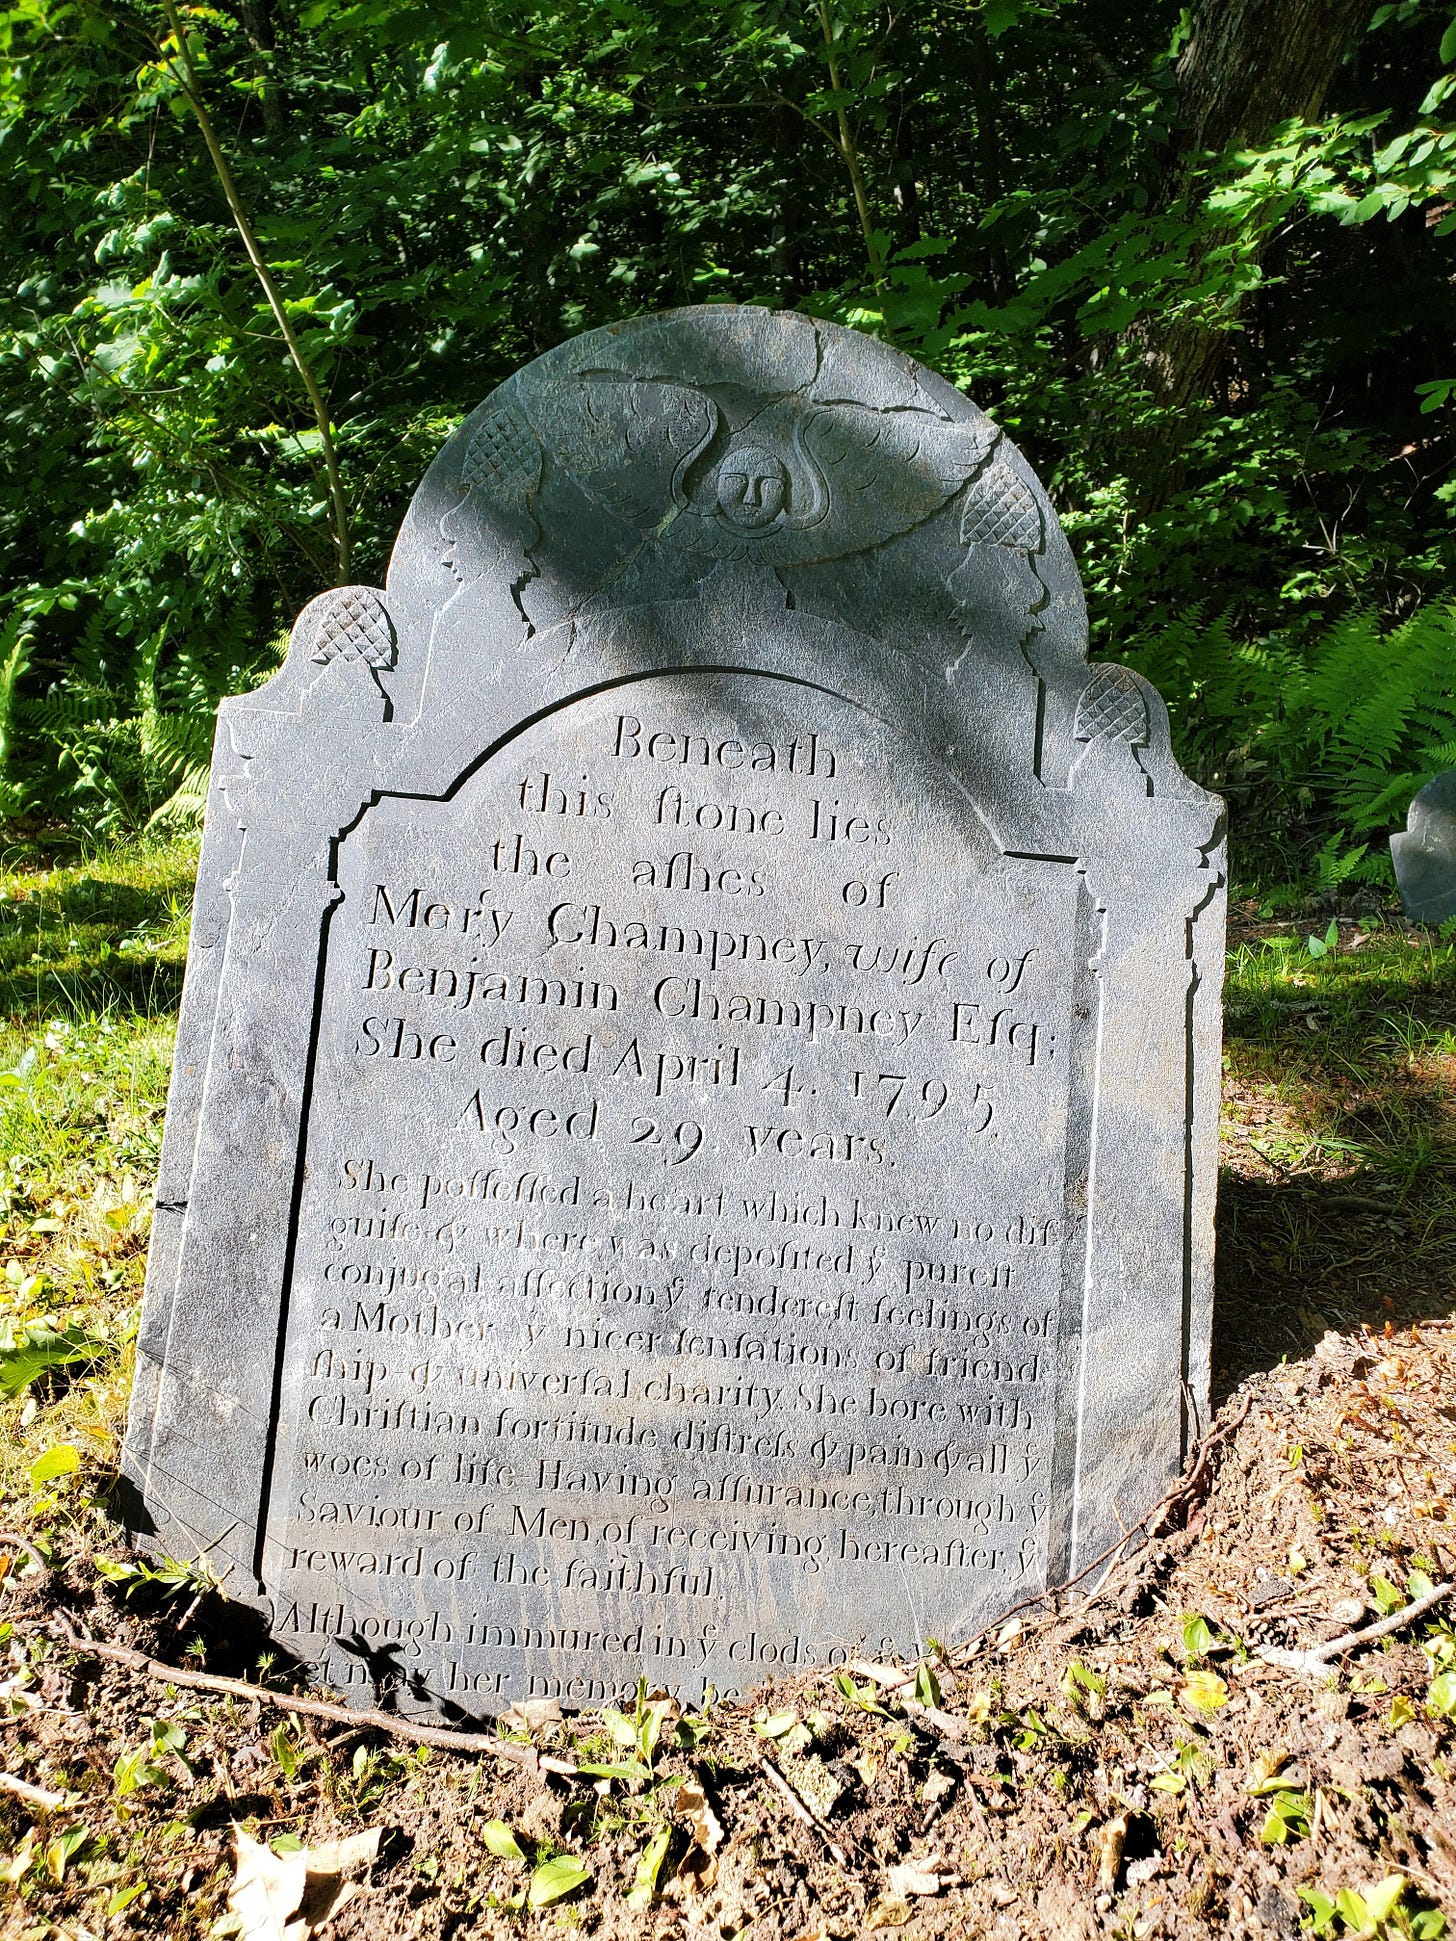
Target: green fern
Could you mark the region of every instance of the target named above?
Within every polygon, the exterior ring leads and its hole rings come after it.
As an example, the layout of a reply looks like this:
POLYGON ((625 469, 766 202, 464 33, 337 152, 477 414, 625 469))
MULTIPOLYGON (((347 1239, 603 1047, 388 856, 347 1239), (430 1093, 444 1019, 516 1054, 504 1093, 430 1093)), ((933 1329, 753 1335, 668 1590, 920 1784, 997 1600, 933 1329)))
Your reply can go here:
POLYGON ((1413 794, 1433 776, 1456 765, 1456 607, 1431 605, 1392 628, 1368 612, 1351 613, 1308 642, 1289 631, 1247 641, 1224 619, 1209 621, 1196 611, 1139 640, 1126 657, 1158 686, 1169 702, 1180 756, 1198 778, 1229 793, 1236 811, 1236 829, 1282 849, 1290 827, 1307 831, 1299 872, 1311 869, 1322 888, 1390 879, 1384 843, 1368 841, 1403 820, 1413 794))

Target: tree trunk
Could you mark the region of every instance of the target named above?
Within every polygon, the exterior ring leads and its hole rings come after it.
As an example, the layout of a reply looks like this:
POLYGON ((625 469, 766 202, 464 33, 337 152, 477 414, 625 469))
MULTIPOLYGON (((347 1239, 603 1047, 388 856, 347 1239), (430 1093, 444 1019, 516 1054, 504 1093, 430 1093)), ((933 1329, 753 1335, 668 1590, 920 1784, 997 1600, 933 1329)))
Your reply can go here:
POLYGON ((1195 152, 1221 152, 1231 146, 1262 143, 1277 124, 1287 118, 1315 119, 1322 111, 1327 91, 1354 35, 1370 16, 1369 0, 1201 0, 1193 14, 1190 37, 1177 64, 1179 91, 1189 130, 1188 147, 1195 152))
MULTIPOLYGON (((968 25, 965 44, 968 77, 974 109, 974 148, 976 164, 976 187, 983 219, 987 210, 1000 201, 1004 192, 1001 167, 1002 145, 997 119, 996 75, 992 49, 983 20, 975 20, 968 25)), ((1011 293, 1005 248, 993 232, 987 232, 982 252, 989 303, 996 305, 1005 302, 1011 293)))
POLYGON ((803 118, 788 104, 779 104, 770 111, 766 124, 772 152, 779 160, 778 209, 771 236, 770 257, 779 307, 787 310, 796 308, 802 295, 802 240, 806 224, 802 190, 803 171, 800 157, 804 138, 803 118))
MULTIPOLYGON (((1369 0, 1198 0, 1177 72, 1186 131, 1164 184, 1163 202, 1173 202, 1205 159, 1239 147, 1261 147, 1280 122, 1294 118, 1313 120, 1321 113, 1328 90, 1354 36, 1370 15, 1369 0)), ((1227 331, 1186 324, 1161 329, 1155 322, 1141 332, 1154 389, 1161 402, 1180 408, 1208 395, 1226 344, 1227 331)), ((1200 244, 1198 260, 1227 238, 1211 233, 1200 244)))
POLYGON ((261 102, 264 131, 270 137, 282 136, 287 130, 289 115, 288 95, 276 76, 276 34, 271 0, 240 0, 238 17, 249 43, 264 62, 261 102))

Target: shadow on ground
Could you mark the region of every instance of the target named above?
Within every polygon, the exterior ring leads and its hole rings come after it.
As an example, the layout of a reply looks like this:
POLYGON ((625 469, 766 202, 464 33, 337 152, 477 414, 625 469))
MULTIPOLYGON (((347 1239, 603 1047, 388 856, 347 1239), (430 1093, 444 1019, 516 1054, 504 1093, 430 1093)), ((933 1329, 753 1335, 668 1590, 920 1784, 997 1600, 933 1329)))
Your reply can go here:
POLYGON ((180 998, 195 855, 176 845, 143 853, 140 860, 109 859, 97 866, 6 874, 0 894, 0 1013, 14 1022, 115 1011, 149 1017, 176 1011, 180 998))
POLYGON ((1327 1330, 1404 1325, 1456 1313, 1456 962, 1431 934, 1394 931, 1322 963, 1238 952, 1231 958, 1224 1094, 1223 1159, 1219 1196, 1213 1362, 1214 1397, 1220 1403, 1248 1374, 1308 1355, 1327 1330))

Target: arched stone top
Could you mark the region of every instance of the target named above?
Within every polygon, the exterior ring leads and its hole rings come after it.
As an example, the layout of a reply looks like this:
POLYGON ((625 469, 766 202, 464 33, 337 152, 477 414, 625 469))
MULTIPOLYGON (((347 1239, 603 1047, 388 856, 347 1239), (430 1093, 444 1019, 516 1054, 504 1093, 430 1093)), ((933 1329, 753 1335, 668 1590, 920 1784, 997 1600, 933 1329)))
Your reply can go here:
POLYGON ((388 574, 391 598, 423 628, 449 630, 494 587, 508 586, 518 614, 516 647, 563 629, 577 648, 607 621, 664 601, 721 596, 726 585, 857 627, 931 670, 971 680, 975 664, 1044 668, 1085 658, 1085 629, 1079 579, 1050 502, 1026 461, 991 418, 942 379, 882 342, 804 315, 730 305, 693 308, 597 330, 554 348, 503 383, 447 440, 414 496, 388 574))

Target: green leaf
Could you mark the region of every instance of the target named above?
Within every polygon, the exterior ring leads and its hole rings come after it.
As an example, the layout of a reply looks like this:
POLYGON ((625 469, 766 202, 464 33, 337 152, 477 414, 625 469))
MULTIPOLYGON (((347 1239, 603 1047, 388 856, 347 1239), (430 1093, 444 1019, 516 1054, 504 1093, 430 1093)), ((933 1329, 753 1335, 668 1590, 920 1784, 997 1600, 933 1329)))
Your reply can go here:
POLYGON ((635 1720, 630 1719, 614 1707, 605 1707, 602 1711, 602 1719, 616 1744, 635 1750, 638 1745, 638 1730, 635 1720))
POLYGON ((642 1761, 634 1760, 609 1763, 583 1763, 577 1767, 579 1772, 590 1777, 627 1780, 651 1779, 651 1768, 642 1761))
POLYGON ((1309 1835, 1312 1803, 1308 1794, 1291 1792, 1282 1792, 1275 1797, 1261 1830, 1260 1839, 1265 1845, 1285 1845, 1305 1838, 1309 1835))
POLYGON ((754 1729, 759 1735, 769 1739, 778 1739, 790 1732, 799 1722, 798 1711, 785 1711, 754 1722, 754 1729))
POLYGON ((533 1909, 550 1905, 570 1896, 591 1880, 591 1871, 574 1855, 559 1855, 537 1867, 531 1877, 527 1895, 528 1905, 533 1909))
POLYGON ((1387 1579, 1378 1572, 1370 1577, 1370 1587, 1378 1608, 1383 1616, 1387 1616, 1402 1608, 1407 1600, 1399 1590, 1387 1579))
POLYGON ((1321 1936, 1331 1932, 1337 1911, 1335 1902, 1320 1890, 1308 1885, 1301 1885, 1296 1888, 1297 1895, 1306 1902, 1310 1910, 1310 1926, 1313 1933, 1321 1936))
POLYGON ((923 1662, 916 1667, 914 1690, 914 1696, 920 1704, 933 1708, 939 1708, 941 1701, 941 1689, 935 1673, 928 1662, 923 1662))
POLYGON ((1216 1712, 1228 1703, 1230 1693, 1226 1681, 1217 1673, 1206 1670, 1193 1670, 1188 1673, 1179 1695, 1182 1700, 1195 1711, 1204 1714, 1216 1712))
POLYGON ((40 1324, 28 1328, 7 1348, 0 1351, 0 1393, 13 1398, 49 1369, 95 1362, 111 1352, 109 1343, 90 1337, 77 1327, 59 1330, 40 1324))
POLYGON ((269 1749, 285 1780, 292 1781, 298 1769, 298 1748, 286 1724, 280 1724, 270 1736, 268 1741, 269 1749))
POLYGON ((1427 1710, 1436 1718, 1456 1719, 1456 1670, 1449 1670, 1439 1674, 1431 1681, 1426 1700, 1427 1710))
POLYGON ((1066 1668, 1061 1683, 1062 1692, 1069 1697, 1078 1686, 1092 1696, 1105 1696, 1107 1689, 1107 1679, 1104 1675, 1094 1672, 1079 1660, 1071 1660, 1066 1668))
POLYGON ((1185 1655, 1190 1661, 1205 1657, 1215 1644, 1215 1636, 1204 1618, 1198 1612, 1184 1615, 1182 1632, 1185 1655))
POLYGON ((509 1826, 502 1820, 492 1819, 485 1822, 481 1828, 481 1836, 489 1851, 497 1857, 511 1860, 524 1861, 526 1856, 509 1826))
POLYGON ((672 1834, 670 1826, 664 1825, 655 1832, 641 1854, 635 1873, 633 1885, 626 1898, 628 1905, 637 1908, 648 1908, 655 1899, 659 1872, 670 1845, 672 1834))
POLYGON ((1456 61, 1456 19, 1444 31, 1439 47, 1438 58, 1443 65, 1449 65, 1456 61))
POLYGON ((1398 1874, 1387 1875, 1376 1887, 1365 1890, 1363 1898, 1369 1918, 1377 1923, 1387 1920, 1403 1896, 1406 1885, 1405 1876, 1398 1874))
POLYGON ((877 1702, 877 1688, 869 1682, 861 1689, 849 1674, 841 1671, 835 1673, 833 1683, 848 1703, 871 1715, 886 1718, 891 1716, 887 1710, 877 1702))
POLYGON ((37 1489, 46 1483, 58 1477, 75 1472, 81 1466, 81 1454, 73 1444, 63 1443, 50 1447, 30 1467, 29 1474, 32 1487, 37 1489))

